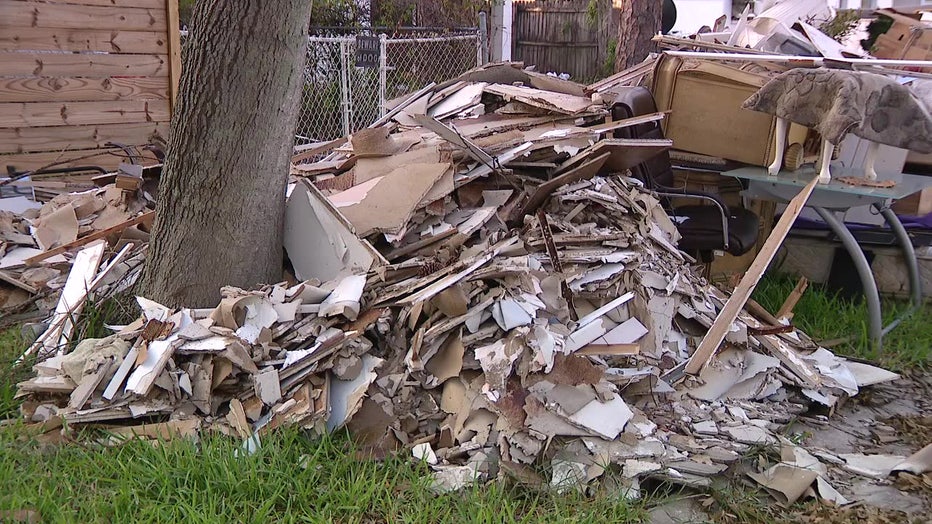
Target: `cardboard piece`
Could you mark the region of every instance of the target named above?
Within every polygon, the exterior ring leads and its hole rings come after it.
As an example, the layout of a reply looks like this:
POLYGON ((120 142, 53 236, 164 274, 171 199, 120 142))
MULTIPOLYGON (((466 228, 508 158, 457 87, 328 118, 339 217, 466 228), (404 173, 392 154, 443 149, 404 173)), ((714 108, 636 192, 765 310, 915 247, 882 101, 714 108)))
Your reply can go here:
POLYGON ((346 201, 346 192, 358 193, 357 186, 329 198, 354 227, 360 237, 365 237, 375 232, 396 233, 400 230, 425 196, 450 167, 447 163, 428 164, 413 164, 398 168, 383 177, 374 179, 365 184, 373 184, 357 201, 346 201))

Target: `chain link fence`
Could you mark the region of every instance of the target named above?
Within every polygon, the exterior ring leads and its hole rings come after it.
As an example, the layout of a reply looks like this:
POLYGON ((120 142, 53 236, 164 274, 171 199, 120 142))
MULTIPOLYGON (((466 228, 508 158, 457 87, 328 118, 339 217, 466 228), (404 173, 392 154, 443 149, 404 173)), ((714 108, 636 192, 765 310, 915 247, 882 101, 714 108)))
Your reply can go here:
MULTIPOLYGON (((295 132, 298 144, 336 139, 366 127, 386 113, 386 102, 417 90, 431 82, 439 83, 453 78, 482 63, 481 41, 478 29, 459 30, 452 34, 414 28, 389 36, 384 33, 378 35, 380 40, 378 68, 356 67, 356 34, 350 29, 331 28, 336 30, 324 35, 309 36, 304 76, 303 94, 295 132)), ((182 31, 182 45, 187 39, 187 31, 182 31)))
POLYGON ((380 34, 379 63, 376 68, 356 67, 356 35, 316 36, 309 37, 303 97, 296 130, 299 143, 332 140, 367 126, 386 113, 386 102, 414 91, 431 82, 441 82, 457 76, 481 63, 480 33, 476 30, 467 33, 447 34, 433 34, 421 32, 391 35, 380 34))

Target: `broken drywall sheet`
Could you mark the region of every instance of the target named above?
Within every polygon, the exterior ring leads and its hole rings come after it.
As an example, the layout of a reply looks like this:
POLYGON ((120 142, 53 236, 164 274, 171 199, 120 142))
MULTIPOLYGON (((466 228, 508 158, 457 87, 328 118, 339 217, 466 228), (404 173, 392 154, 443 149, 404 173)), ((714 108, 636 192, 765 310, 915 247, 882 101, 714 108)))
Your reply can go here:
POLYGON ((287 201, 284 232, 284 246, 299 279, 306 280, 315 278, 328 282, 344 272, 367 271, 374 265, 388 264, 383 258, 367 241, 358 239, 349 223, 312 184, 305 180, 298 183, 287 201))
POLYGON ((932 443, 930 443, 895 466, 891 471, 906 471, 917 475, 921 475, 932 471, 932 443))
POLYGON ((907 458, 900 456, 880 454, 869 455, 857 454, 839 454, 838 456, 845 461, 844 469, 852 473, 871 478, 884 478, 890 475, 891 472, 907 458))
POLYGON ((330 294, 321 304, 317 315, 323 317, 331 317, 337 315, 341 315, 351 320, 355 320, 359 314, 361 297, 366 281, 365 275, 353 275, 340 280, 336 287, 330 294))
POLYGON ((475 357, 479 362, 486 376, 486 382, 489 389, 487 394, 493 402, 498 400, 498 396, 504 391, 507 378, 511 373, 512 366, 521 354, 521 343, 513 336, 475 349, 475 357))
POLYGON ((373 185, 363 192, 356 186, 344 192, 331 196, 330 200, 339 208, 341 213, 352 223, 359 237, 365 237, 375 232, 396 233, 401 230, 421 201, 451 166, 447 163, 419 163, 397 168, 383 177, 368 181, 363 185, 373 185), (351 191, 353 195, 347 196, 351 191))
POLYGON ((819 476, 817 472, 780 463, 773 466, 763 473, 748 473, 748 476, 760 484, 776 499, 781 506, 788 507, 797 501, 810 487, 819 476))
POLYGON ((776 370, 780 364, 779 359, 758 353, 728 348, 717 355, 700 373, 699 378, 703 381, 704 385, 689 389, 689 395, 697 399, 710 402, 725 398, 729 399, 738 398, 757 398, 766 395, 765 382, 766 374, 771 370, 776 370))
POLYGON ((558 93, 520 86, 497 84, 484 85, 484 91, 503 97, 506 101, 515 100, 536 107, 551 111, 572 115, 580 113, 589 108, 592 103, 590 99, 583 97, 558 93))
POLYGON ((367 354, 362 356, 362 368, 359 374, 355 379, 347 381, 335 379, 331 380, 331 385, 328 398, 330 415, 326 423, 327 430, 331 432, 343 426, 356 412, 360 407, 370 384, 376 379, 377 375, 374 370, 382 364, 382 359, 367 354))
POLYGON ((449 379, 458 376, 462 370, 465 351, 460 332, 456 331, 449 335, 436 354, 431 357, 424 365, 425 370, 433 376, 436 380, 438 385, 449 379))
POLYGON ((878 367, 854 361, 846 360, 844 365, 854 377, 857 387, 864 387, 899 379, 900 375, 878 367))
POLYGON ((79 224, 74 209, 69 203, 47 215, 40 217, 34 233, 38 245, 44 251, 75 241, 77 239, 79 224))
POLYGON ((603 437, 610 440, 615 439, 625 427, 634 414, 620 396, 616 395, 610 401, 604 402, 597 400, 591 401, 578 411, 569 417, 570 421, 579 426, 586 428, 603 437))
MULTIPOLYGON (((171 357, 174 351, 179 337, 177 329, 170 336, 163 339, 150 342, 147 347, 144 360, 139 364, 128 378, 125 389, 127 393, 134 393, 145 397, 171 357)), ((178 321, 177 328, 181 330, 193 321, 188 314, 183 312, 174 316, 178 321)))
POLYGON ((631 344, 636 342, 648 333, 648 329, 638 320, 632 317, 609 331, 604 335, 593 341, 591 345, 602 345, 631 344))

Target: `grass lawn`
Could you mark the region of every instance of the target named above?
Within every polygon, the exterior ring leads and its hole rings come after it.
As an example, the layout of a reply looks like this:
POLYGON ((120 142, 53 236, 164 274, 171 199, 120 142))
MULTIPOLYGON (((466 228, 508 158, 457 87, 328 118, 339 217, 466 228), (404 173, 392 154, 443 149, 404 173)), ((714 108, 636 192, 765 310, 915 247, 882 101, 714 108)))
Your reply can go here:
MULTIPOLYGON (((251 456, 237 456, 238 442, 222 437, 205 437, 198 442, 174 441, 158 446, 133 441, 117 447, 105 447, 83 441, 58 447, 43 446, 22 436, 22 430, 15 424, 0 428, 0 522, 8 520, 11 511, 32 510, 49 522, 272 522, 512 522, 520 520, 544 522, 637 522, 644 519, 650 506, 661 501, 661 497, 649 497, 647 501, 627 501, 597 488, 594 496, 524 488, 496 482, 454 494, 436 495, 430 491, 426 467, 401 458, 380 462, 355 459, 350 442, 343 436, 312 440, 293 428, 279 431, 263 441, 262 450, 251 456)), ((847 304, 811 286, 796 309, 795 323, 817 339, 832 339, 855 334, 853 341, 833 349, 842 353, 876 360, 865 340, 864 306, 847 304)), ((926 306, 890 335, 880 360, 899 369, 927 367, 932 343, 932 308, 926 306)), ((0 419, 16 416, 15 385, 29 370, 12 365, 23 346, 14 330, 0 335, 0 419)), ((796 282, 790 278, 770 275, 761 284, 754 298, 773 311, 777 309, 796 282)), ((713 494, 721 506, 713 514, 734 515, 736 509, 753 507, 753 499, 725 490, 713 494)), ((733 522, 764 521, 764 513, 728 519, 733 522)))
MULTIPOLYGON (((879 355, 869 343, 866 307, 863 302, 852 302, 841 299, 817 285, 811 285, 794 309, 794 324, 818 341, 836 340, 848 337, 852 339, 829 348, 837 354, 865 359, 896 370, 927 369, 932 363, 932 307, 927 303, 883 338, 883 349, 879 355)), ((754 294, 754 298, 771 312, 776 312, 795 286, 797 278, 786 275, 768 275, 761 281, 754 294)), ((885 326, 909 307, 908 303, 904 301, 883 299, 882 308, 885 326)))

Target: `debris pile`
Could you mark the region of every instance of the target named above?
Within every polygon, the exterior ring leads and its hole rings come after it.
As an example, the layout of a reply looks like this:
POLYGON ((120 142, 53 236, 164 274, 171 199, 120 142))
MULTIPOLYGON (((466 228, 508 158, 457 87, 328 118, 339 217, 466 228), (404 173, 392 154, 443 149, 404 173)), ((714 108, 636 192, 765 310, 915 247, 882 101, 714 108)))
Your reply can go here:
MULTIPOLYGON (((693 376, 683 370, 729 298, 699 275, 690 257, 677 249, 678 232, 660 201, 626 171, 668 147, 670 141, 612 138, 614 130, 663 118, 662 113, 607 123, 609 93, 589 96, 582 86, 504 64, 477 69, 446 85, 430 86, 399 102, 382 121, 346 139, 300 147, 293 169, 286 214, 285 246, 296 280, 248 291, 226 288, 216 309, 174 311, 139 297, 142 318, 104 339, 83 340, 68 354, 62 344, 34 344, 41 357, 35 378, 20 384, 26 418, 37 423, 59 417, 70 424, 107 422, 120 432, 146 435, 187 434, 202 424, 246 439, 248 449, 258 444, 255 437, 285 423, 330 430, 345 426, 375 455, 406 449, 433 466, 437 490, 455 489, 479 478, 505 474, 534 479, 532 464, 550 463, 555 487, 583 485, 615 464, 627 482, 625 494, 636 497, 639 478, 654 476, 692 486, 705 486, 754 445, 784 443, 785 468, 763 473, 760 482, 778 487, 786 467, 794 474, 813 465, 805 451, 779 438, 779 428, 815 405, 830 409, 865 385, 896 378, 896 374, 843 360, 759 309, 743 310, 730 322, 723 347, 693 376)), ((807 481, 823 499, 838 495, 818 471, 807 481)), ((100 244, 79 251, 75 261, 99 256, 100 244)))
MULTIPOLYGON (((94 283, 99 297, 112 295, 102 289, 126 276, 129 271, 141 267, 148 238, 148 229, 154 217, 154 198, 144 187, 141 166, 136 165, 138 176, 119 173, 95 177, 102 187, 82 192, 58 194, 42 205, 23 197, 18 197, 0 200, 3 208, 0 212, 0 278, 4 283, 1 307, 5 316, 36 304, 38 319, 54 310, 56 302, 51 293, 66 288, 73 260, 65 256, 68 252, 105 239, 113 251, 122 253, 118 266, 110 265, 106 279, 94 283)), ((84 294, 87 290, 86 285, 79 285, 76 280, 66 301, 73 305, 77 299, 73 293, 84 294)), ((89 270, 89 278, 95 278, 100 260, 89 270)), ((16 322, 36 318, 36 314, 28 314, 24 317, 15 317, 16 322)))

